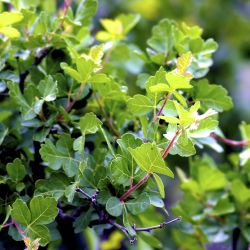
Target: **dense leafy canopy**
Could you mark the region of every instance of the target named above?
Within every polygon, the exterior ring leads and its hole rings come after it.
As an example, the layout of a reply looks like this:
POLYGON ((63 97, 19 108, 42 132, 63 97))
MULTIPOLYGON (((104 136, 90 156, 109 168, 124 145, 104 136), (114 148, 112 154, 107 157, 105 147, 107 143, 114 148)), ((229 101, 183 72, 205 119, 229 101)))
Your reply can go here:
POLYGON ((8 235, 15 240, 22 240, 28 249, 36 249, 40 246, 48 246, 50 250, 58 247, 63 240, 60 234, 60 220, 69 219, 75 233, 84 232, 87 239, 117 228, 133 243, 142 244, 146 249, 163 248, 153 229, 165 227, 168 223, 164 217, 168 215, 166 199, 171 192, 171 187, 165 190, 166 183, 173 178, 180 178, 183 198, 171 211, 184 219, 171 233, 176 248, 189 249, 205 249, 205 245, 210 242, 228 241, 232 230, 239 227, 246 243, 250 241, 249 223, 250 199, 249 179, 250 149, 250 124, 242 123, 240 127, 243 141, 238 143, 244 150, 229 156, 229 163, 217 164, 207 155, 191 157, 207 146, 219 152, 223 150, 216 141, 233 142, 224 138, 219 126, 219 113, 231 109, 233 104, 226 90, 221 85, 211 84, 204 78, 212 63, 212 54, 217 50, 217 43, 212 39, 203 40, 202 28, 164 19, 155 26, 147 42, 147 48, 145 52, 129 41, 128 34, 141 19, 138 14, 122 14, 112 19, 105 18, 99 21, 104 30, 91 30, 92 19, 97 9, 97 0, 81 0, 77 6, 70 6, 70 1, 65 1, 64 10, 52 14, 48 8, 42 11, 39 1, 28 4, 24 1, 13 1, 13 11, 0 13, 0 42, 1 46, 0 75, 1 98, 0 119, 1 170, 0 183, 4 190, 0 197, 1 233, 9 227, 8 235), (189 158, 190 176, 167 159, 169 155, 189 158))

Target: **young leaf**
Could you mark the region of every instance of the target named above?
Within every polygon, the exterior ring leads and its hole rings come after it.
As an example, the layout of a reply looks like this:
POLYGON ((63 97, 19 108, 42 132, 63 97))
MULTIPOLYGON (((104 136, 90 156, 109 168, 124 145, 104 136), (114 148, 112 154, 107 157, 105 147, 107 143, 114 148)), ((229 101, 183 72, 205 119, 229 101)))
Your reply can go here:
POLYGON ((95 114, 91 112, 86 114, 82 117, 81 118, 79 122, 80 127, 82 134, 93 134, 97 132, 98 128, 98 127, 102 125, 102 122, 97 118, 95 114))
POLYGON ((128 109, 135 115, 144 115, 153 110, 154 107, 153 104, 149 98, 145 96, 141 95, 135 95, 134 97, 129 99, 128 102, 128 109))
POLYGON ((153 175, 157 185, 159 191, 162 198, 164 199, 165 197, 165 191, 164 184, 162 180, 159 175, 158 175, 154 173, 153 175))
POLYGON ((132 148, 128 148, 129 151, 139 166, 141 168, 145 171, 149 173, 153 173, 153 172, 166 175, 171 177, 173 178, 174 176, 171 170, 167 167, 166 166, 164 160, 163 160, 158 148, 157 148, 155 144, 151 143, 145 143, 147 144, 142 144, 141 146, 134 149, 132 148))

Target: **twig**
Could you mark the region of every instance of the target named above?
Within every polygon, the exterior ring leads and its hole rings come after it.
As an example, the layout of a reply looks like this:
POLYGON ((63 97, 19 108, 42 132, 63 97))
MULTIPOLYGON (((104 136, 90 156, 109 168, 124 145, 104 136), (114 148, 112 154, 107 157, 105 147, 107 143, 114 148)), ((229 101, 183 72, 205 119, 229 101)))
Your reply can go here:
POLYGON ((15 224, 14 223, 12 220, 10 223, 7 223, 1 226, 1 228, 5 228, 10 226, 15 224))
POLYGON ((233 146, 244 146, 248 145, 249 141, 247 140, 237 141, 221 137, 221 136, 214 134, 216 133, 211 133, 210 136, 215 139, 226 144, 233 146))
POLYGON ((130 196, 130 194, 143 185, 148 179, 151 175, 151 173, 147 173, 142 179, 142 180, 138 182, 138 183, 131 187, 120 197, 120 201, 123 202, 130 196))
POLYGON ((109 224, 115 227, 124 233, 129 240, 130 242, 130 244, 135 244, 136 240, 136 237, 132 237, 130 236, 127 228, 121 225, 110 219, 108 221, 109 224))
POLYGON ((152 226, 151 227, 137 228, 134 226, 133 225, 133 229, 137 232, 150 232, 151 230, 160 229, 161 229, 167 226, 168 225, 181 220, 181 217, 178 217, 169 221, 166 221, 158 225, 152 226))
POLYGON ((80 188, 76 188, 76 192, 83 194, 88 200, 92 200, 92 197, 90 195, 80 188))
POLYGON ((166 158, 166 157, 168 154, 171 148, 173 147, 175 140, 180 133, 180 131, 182 130, 178 129, 175 134, 173 138, 171 140, 167 147, 162 154, 162 157, 165 158, 166 158))
POLYGON ((164 108, 167 103, 167 102, 170 98, 171 97, 171 93, 169 93, 164 100, 164 101, 160 109, 157 114, 157 116, 155 113, 153 120, 154 123, 156 123, 158 115, 159 116, 160 116, 164 108))

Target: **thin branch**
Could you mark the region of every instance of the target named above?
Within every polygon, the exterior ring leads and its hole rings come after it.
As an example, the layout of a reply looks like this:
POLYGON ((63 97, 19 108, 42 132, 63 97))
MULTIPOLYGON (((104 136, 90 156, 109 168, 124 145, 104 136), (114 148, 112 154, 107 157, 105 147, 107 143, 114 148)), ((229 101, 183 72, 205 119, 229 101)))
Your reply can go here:
POLYGON ((14 225, 14 222, 13 221, 9 223, 7 223, 1 226, 1 228, 4 228, 14 225))
POLYGON ((237 141, 221 137, 221 136, 214 134, 216 133, 211 133, 210 136, 215 139, 226 144, 233 146, 244 146, 248 145, 249 141, 247 140, 237 141))
POLYGON ((169 221, 166 221, 158 225, 148 227, 140 228, 136 228, 134 225, 133 229, 137 232, 150 232, 151 230, 160 229, 164 228, 165 227, 170 224, 174 223, 181 220, 181 217, 178 217, 169 221))
POLYGON ((76 192, 83 194, 88 200, 92 200, 92 197, 90 195, 80 188, 76 188, 76 192))
POLYGON ((167 103, 167 102, 170 98, 171 97, 171 93, 169 93, 164 100, 164 101, 160 109, 157 114, 157 116, 155 113, 154 117, 153 122, 156 123, 158 115, 159 116, 160 116, 164 108, 167 103))
POLYGON ((168 154, 171 148, 172 148, 177 137, 180 133, 182 131, 179 129, 178 128, 174 136, 171 140, 167 147, 162 154, 162 157, 165 158, 166 158, 166 157, 168 154))
POLYGON ((120 197, 120 201, 123 202, 130 196, 130 194, 140 187, 146 182, 147 182, 148 179, 151 175, 151 173, 147 173, 142 179, 142 180, 138 182, 138 183, 131 187, 120 197))
POLYGON ((110 219, 108 221, 109 224, 115 227, 124 233, 129 240, 130 242, 130 244, 135 244, 136 240, 136 237, 132 237, 130 236, 127 228, 121 225, 110 219))

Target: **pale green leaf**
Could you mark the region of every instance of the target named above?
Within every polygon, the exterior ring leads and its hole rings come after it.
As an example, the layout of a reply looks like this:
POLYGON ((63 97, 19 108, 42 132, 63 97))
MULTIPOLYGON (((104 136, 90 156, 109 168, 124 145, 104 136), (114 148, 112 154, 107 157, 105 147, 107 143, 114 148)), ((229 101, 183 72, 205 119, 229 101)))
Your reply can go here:
POLYGON ((23 15, 21 13, 15 12, 4 12, 0 14, 0 27, 6 26, 19 22, 23 19, 23 15))
POLYGON ((153 174, 155 180, 159 191, 162 198, 165 198, 165 193, 164 184, 162 180, 159 175, 155 174, 153 174))
POLYGON ((145 143, 147 144, 142 144, 141 146, 134 149, 132 148, 128 148, 129 151, 139 166, 141 168, 147 172, 149 173, 153 173, 153 172, 166 175, 171 177, 173 178, 174 176, 171 170, 167 167, 166 166, 164 161, 161 155, 159 150, 155 144, 149 143, 145 143))
POLYGON ((132 114, 137 115, 144 115, 153 110, 154 107, 153 104, 149 98, 145 96, 141 95, 137 94, 139 95, 136 95, 132 98, 129 99, 127 104, 128 106, 128 108, 132 114))
POLYGON ((86 114, 80 119, 79 123, 82 134, 93 134, 97 132, 99 128, 102 124, 102 123, 97 117, 94 113, 91 112, 86 114))

